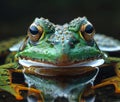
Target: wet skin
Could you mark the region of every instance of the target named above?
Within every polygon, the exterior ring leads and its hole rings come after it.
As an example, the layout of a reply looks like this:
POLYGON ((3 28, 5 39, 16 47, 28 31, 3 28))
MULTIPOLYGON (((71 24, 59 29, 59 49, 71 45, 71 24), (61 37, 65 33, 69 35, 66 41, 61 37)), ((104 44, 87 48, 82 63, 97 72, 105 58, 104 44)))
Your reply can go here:
POLYGON ((7 91, 14 95, 17 99, 21 99, 24 98, 20 95, 19 90, 28 90, 29 94, 34 93, 39 94, 41 95, 39 100, 53 102, 59 98, 61 97, 66 99, 70 102, 78 102, 81 100, 81 96, 85 87, 89 84, 93 83, 94 80, 98 72, 98 68, 95 66, 98 66, 104 63, 104 59, 103 61, 104 56, 103 52, 99 49, 94 39, 95 30, 92 24, 88 21, 86 17, 78 17, 70 22, 70 23, 62 25, 56 25, 52 23, 48 20, 43 18, 36 18, 33 23, 32 23, 28 29, 28 32, 26 37, 19 48, 19 50, 15 56, 16 61, 13 63, 8 64, 0 66, 0 83, 0 89, 3 90, 7 91), (12 80, 12 75, 11 77, 12 72, 18 72, 23 73, 26 80, 26 82, 29 86, 29 88, 23 85, 16 84, 12 83, 11 78, 12 80))

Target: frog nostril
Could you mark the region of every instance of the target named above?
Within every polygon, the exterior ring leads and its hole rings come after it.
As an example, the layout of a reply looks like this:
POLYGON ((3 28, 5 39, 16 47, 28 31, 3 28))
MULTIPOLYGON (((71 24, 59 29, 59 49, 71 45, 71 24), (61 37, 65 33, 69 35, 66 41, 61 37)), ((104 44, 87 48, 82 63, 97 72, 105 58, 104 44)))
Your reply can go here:
POLYGON ((53 101, 56 102, 69 102, 68 98, 64 97, 55 97, 57 98, 53 101))

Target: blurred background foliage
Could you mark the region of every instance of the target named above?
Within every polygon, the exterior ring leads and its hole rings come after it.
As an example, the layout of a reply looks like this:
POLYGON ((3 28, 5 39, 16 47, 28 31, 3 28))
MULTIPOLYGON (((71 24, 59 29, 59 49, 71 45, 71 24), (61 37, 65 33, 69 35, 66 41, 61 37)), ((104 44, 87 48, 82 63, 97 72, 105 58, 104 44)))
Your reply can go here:
POLYGON ((63 24, 70 21, 75 18, 81 16, 79 17, 86 16, 89 20, 95 27, 97 33, 103 33, 107 35, 112 36, 116 38, 120 39, 120 0, 47 0, 49 1, 45 0, 1 0, 0 3, 0 40, 5 39, 9 38, 7 37, 12 37, 21 35, 25 35, 29 26, 33 21, 35 17, 43 17, 48 19, 54 23, 57 24, 63 24))

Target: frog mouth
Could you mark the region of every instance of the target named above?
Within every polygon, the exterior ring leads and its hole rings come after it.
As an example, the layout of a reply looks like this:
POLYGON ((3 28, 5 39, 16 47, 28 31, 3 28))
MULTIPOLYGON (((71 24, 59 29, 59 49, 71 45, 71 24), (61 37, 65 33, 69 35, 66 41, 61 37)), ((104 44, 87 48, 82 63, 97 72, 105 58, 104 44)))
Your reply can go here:
POLYGON ((41 67, 54 68, 61 68, 59 67, 64 68, 68 68, 72 67, 70 68, 75 67, 87 66, 96 67, 102 65, 104 63, 104 59, 98 59, 87 61, 82 62, 69 65, 59 66, 51 64, 39 62, 27 59, 19 59, 19 63, 24 66, 28 67, 32 66, 41 67))

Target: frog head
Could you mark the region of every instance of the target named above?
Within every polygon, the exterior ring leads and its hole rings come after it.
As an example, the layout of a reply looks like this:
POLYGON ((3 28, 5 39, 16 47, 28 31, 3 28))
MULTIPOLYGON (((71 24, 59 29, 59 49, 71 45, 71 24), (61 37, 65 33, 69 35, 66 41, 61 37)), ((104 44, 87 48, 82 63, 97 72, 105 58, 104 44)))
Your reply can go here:
POLYGON ((104 62, 100 60, 103 55, 101 51, 100 51, 94 39, 95 30, 92 24, 88 21, 86 17, 78 17, 70 22, 63 25, 56 25, 52 23, 47 19, 41 18, 36 18, 29 28, 28 27, 27 37, 25 41, 17 55, 20 59, 19 58, 19 63, 25 66, 38 66, 57 67, 75 66, 86 65, 90 65, 87 63, 92 63, 96 61, 96 59, 99 63, 100 64, 104 62))

